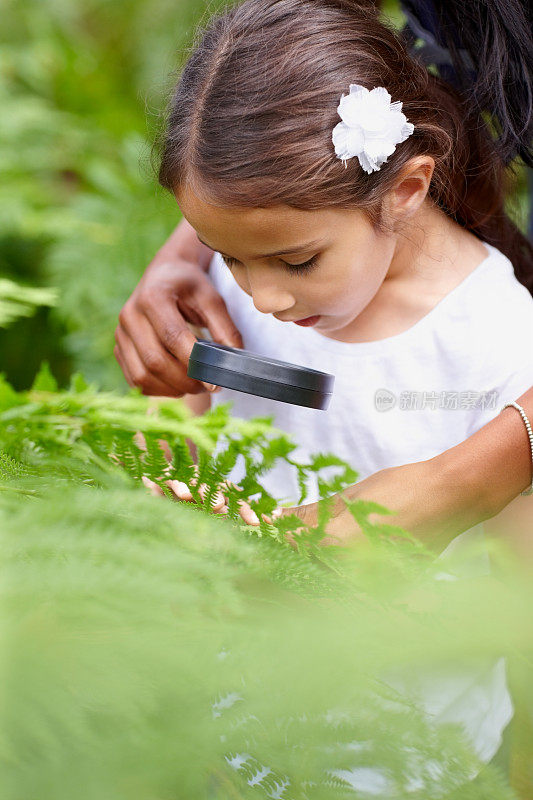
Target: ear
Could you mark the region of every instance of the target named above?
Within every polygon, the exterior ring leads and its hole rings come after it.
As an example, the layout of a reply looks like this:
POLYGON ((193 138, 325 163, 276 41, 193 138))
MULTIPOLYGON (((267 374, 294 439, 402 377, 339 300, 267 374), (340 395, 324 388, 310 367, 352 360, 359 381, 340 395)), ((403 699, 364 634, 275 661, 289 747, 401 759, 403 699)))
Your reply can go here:
POLYGON ((407 162, 391 189, 387 193, 384 199, 384 210, 393 224, 402 223, 417 212, 427 195, 431 181, 435 165, 434 159, 428 155, 414 157, 407 162))

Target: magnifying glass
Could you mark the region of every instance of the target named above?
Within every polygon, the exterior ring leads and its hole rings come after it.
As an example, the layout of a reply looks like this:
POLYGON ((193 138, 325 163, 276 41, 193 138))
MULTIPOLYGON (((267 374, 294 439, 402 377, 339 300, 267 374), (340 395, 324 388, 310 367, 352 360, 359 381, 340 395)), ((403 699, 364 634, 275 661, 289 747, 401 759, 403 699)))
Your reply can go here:
POLYGON ((234 348, 200 338, 194 345, 190 356, 187 373, 188 377, 239 391, 296 405, 323 410, 327 409, 332 395, 335 378, 333 375, 290 363, 273 359, 238 348, 234 348))

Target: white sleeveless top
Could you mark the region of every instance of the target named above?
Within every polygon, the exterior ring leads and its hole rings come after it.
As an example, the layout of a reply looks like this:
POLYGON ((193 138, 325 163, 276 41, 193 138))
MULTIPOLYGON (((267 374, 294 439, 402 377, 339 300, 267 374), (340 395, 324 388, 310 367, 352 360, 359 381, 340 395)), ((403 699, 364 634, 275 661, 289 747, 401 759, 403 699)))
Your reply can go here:
MULTIPOLYGON (((274 416, 273 425, 292 435, 298 447, 290 456, 304 462, 311 453, 331 452, 345 460, 358 472, 360 480, 384 468, 428 459, 463 441, 497 415, 504 403, 515 400, 533 384, 533 297, 515 277, 512 263, 496 248, 484 242, 488 252, 484 260, 415 325, 403 332, 381 340, 361 343, 347 343, 326 338, 314 329, 280 321, 255 309, 252 299, 239 287, 219 253, 214 253, 208 273, 242 336, 245 350, 336 375, 333 393, 328 410, 304 408, 223 388, 211 397, 212 406, 231 401, 235 417, 274 416)), ((506 685, 503 660, 481 665, 478 672, 459 671, 455 679, 425 692, 427 710, 440 721, 461 720, 470 736, 481 759, 488 762, 499 748, 501 733, 513 714, 512 706, 506 685)), ((294 468, 280 462, 261 479, 264 486, 281 504, 296 505, 299 495, 294 468)), ((483 525, 477 525, 454 540, 440 557, 444 560, 466 540, 483 535, 483 525)), ((464 567, 463 575, 488 574, 488 560, 464 567)), ((239 460, 229 478, 238 481, 243 475, 244 461, 239 460)), ((317 485, 312 483, 305 504, 318 500, 317 485)))

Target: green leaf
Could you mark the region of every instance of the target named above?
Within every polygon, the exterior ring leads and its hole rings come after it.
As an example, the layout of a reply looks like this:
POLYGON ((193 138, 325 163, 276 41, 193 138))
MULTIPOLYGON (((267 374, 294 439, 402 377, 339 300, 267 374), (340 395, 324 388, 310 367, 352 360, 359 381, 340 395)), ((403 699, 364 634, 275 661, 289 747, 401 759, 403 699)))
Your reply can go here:
POLYGON ((20 317, 32 317, 39 306, 53 306, 57 304, 58 293, 56 289, 48 288, 36 288, 23 286, 5 278, 0 280, 0 328, 5 328, 20 317))
POLYGON ((45 392, 57 392, 58 388, 57 382, 51 372, 48 361, 43 361, 39 371, 34 380, 30 391, 45 392))
POLYGON ((6 380, 4 373, 0 373, 0 412, 24 403, 22 396, 17 393, 6 380))
POLYGON ((86 381, 82 374, 77 372, 71 376, 70 383, 69 391, 77 394, 81 394, 89 390, 90 386, 86 381))

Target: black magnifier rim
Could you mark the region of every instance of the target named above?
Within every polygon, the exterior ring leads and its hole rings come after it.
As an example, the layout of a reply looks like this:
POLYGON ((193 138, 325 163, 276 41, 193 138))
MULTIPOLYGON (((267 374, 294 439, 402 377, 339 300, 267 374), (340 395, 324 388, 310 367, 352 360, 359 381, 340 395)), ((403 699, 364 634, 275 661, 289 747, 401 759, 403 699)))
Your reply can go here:
POLYGON ((237 348, 233 348, 203 339, 198 339, 191 353, 187 373, 189 377, 244 392, 298 405, 321 409, 327 408, 332 394, 335 379, 333 375, 275 359, 270 358, 237 348))
POLYGON ((297 387, 320 392, 332 392, 335 379, 333 375, 279 360, 259 355, 243 349, 233 348, 206 340, 198 339, 193 348, 191 360, 258 378, 262 378, 297 387))

